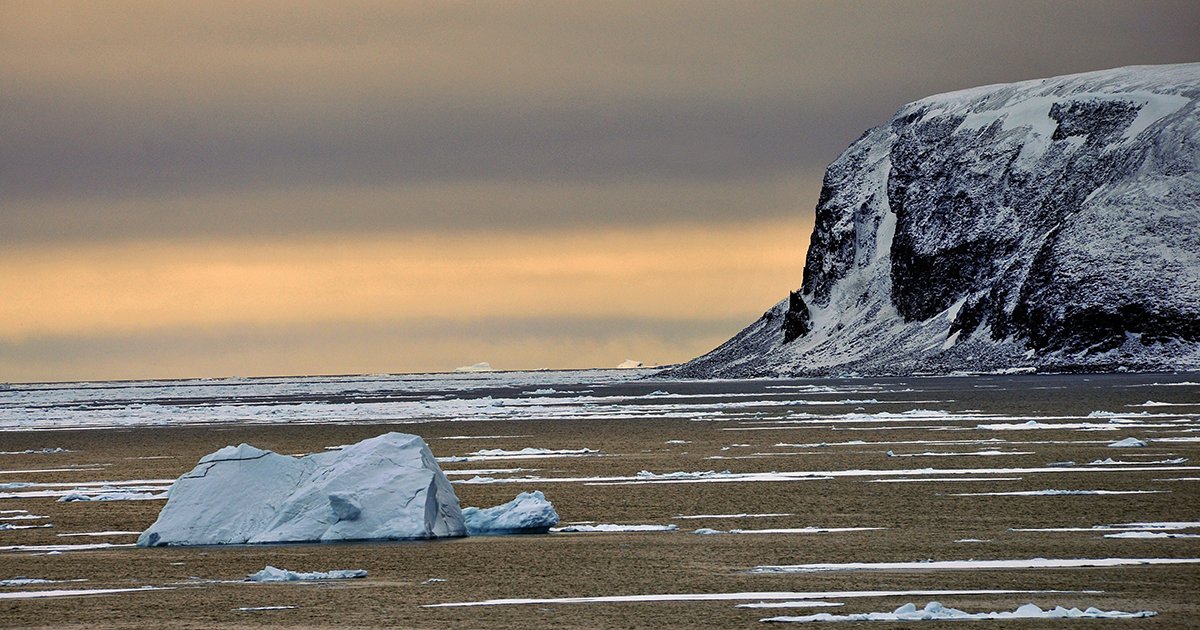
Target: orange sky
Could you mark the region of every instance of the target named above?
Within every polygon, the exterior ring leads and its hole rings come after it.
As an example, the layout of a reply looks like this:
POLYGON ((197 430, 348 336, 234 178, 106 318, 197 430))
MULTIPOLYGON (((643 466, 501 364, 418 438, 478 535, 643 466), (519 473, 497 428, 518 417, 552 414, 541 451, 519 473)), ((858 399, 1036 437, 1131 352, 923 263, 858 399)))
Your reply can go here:
POLYGON ((266 239, 185 240, 10 248, 0 253, 0 296, 0 339, 14 347, 42 344, 86 345, 91 339, 128 339, 108 351, 65 360, 0 360, 0 370, 18 380, 70 378, 204 375, 215 369, 225 374, 325 373, 442 370, 485 360, 500 368, 613 366, 626 358, 659 362, 681 361, 713 348, 778 300, 800 275, 810 225, 799 220, 669 226, 631 230, 605 229, 447 234, 435 233, 266 239), (208 359, 192 353, 146 355, 136 338, 151 339, 168 331, 213 339, 208 359), (480 335, 496 323, 524 320, 543 322, 543 333, 480 335), (678 323, 682 335, 668 344, 653 324, 639 328, 638 322, 678 323), (269 338, 282 332, 292 333, 305 348, 282 351, 269 338), (573 321, 591 322, 597 333, 553 333, 573 321), (374 341, 370 332, 391 329, 374 341), (605 322, 624 324, 605 331, 605 322))

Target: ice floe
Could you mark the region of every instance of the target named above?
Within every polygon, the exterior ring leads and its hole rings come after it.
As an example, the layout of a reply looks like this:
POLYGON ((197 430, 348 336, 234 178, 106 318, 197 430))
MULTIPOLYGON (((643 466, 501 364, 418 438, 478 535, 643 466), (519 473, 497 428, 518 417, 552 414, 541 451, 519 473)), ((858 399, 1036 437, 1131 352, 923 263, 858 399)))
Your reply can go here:
POLYGON ((367 571, 361 569, 335 570, 320 572, 299 572, 282 569, 268 565, 263 569, 247 576, 244 581, 253 582, 281 582, 350 579, 367 577, 367 571))
POLYGON ((689 515, 677 515, 672 518, 679 519, 731 519, 754 518, 781 517, 793 516, 793 513, 737 513, 735 514, 711 514, 689 515))
POLYGON ((83 465, 57 468, 35 469, 0 470, 0 474, 26 474, 49 473, 72 472, 86 472, 102 470, 109 464, 97 464, 93 465, 83 465))
POLYGON ((56 502, 75 502, 152 500, 167 499, 167 493, 120 491, 109 491, 85 492, 73 491, 58 498, 56 502))
POLYGON ((1023 479, 1022 477, 965 477, 955 478, 951 477, 943 478, 934 478, 906 478, 884 479, 874 479, 868 480, 868 483, 902 483, 925 482, 936 482, 940 483, 951 482, 983 482, 1006 481, 1019 481, 1023 479))
POLYGON ((948 496, 1075 496, 1153 494, 1171 492, 1164 490, 1078 490, 1056 489, 1045 489, 1041 490, 996 492, 955 493, 948 496))
POLYGON ((805 534, 851 532, 881 530, 888 529, 880 527, 832 527, 828 528, 818 527, 801 527, 799 528, 775 528, 753 529, 732 529, 724 531, 707 528, 696 529, 693 533, 700 534, 805 534))
POLYGON ((1190 534, 1174 532, 1152 531, 1127 531, 1118 533, 1104 534, 1103 538, 1126 539, 1151 539, 1174 538, 1200 538, 1200 534, 1190 534))
POLYGON ((786 622, 797 623, 820 622, 963 620, 1054 619, 1079 618, 1110 619, 1125 619, 1150 617, 1156 615, 1155 611, 1126 612, 1122 611, 1103 611, 1093 607, 1082 610, 1058 606, 1052 609, 1045 610, 1031 603, 1023 605, 1013 611, 970 613, 944 606, 938 602, 930 602, 923 608, 918 609, 915 604, 909 603, 901 606, 891 613, 881 612, 856 613, 841 615, 825 613, 803 616, 780 616, 762 619, 765 622, 786 622))
POLYGON ((885 454, 889 457, 896 457, 900 458, 909 457, 939 457, 962 456, 999 456, 1022 455, 1030 455, 1035 453, 1027 451, 1012 451, 986 450, 966 452, 943 452, 929 451, 918 453, 896 453, 889 449, 885 454))
POLYGON ((138 545, 145 546, 391 539, 417 539, 465 536, 466 528, 455 492, 420 436, 389 432, 337 451, 323 452, 300 458, 281 455, 246 445, 226 447, 202 458, 197 466, 175 483, 157 521, 138 537, 138 545))
POLYGON ((1124 439, 1110 443, 1107 447, 1114 448, 1129 448, 1144 447, 1148 444, 1144 441, 1133 437, 1129 437, 1124 439))
POLYGON ((670 593, 550 598, 512 598, 430 604, 422 605, 430 608, 517 605, 541 605, 558 604, 656 602, 700 601, 740 601, 751 602, 757 600, 823 600, 861 598, 920 596, 936 597, 951 596, 995 595, 1063 593, 1067 591, 1003 590, 870 590, 799 592, 785 591, 763 591, 708 593, 670 593))
POLYGON ((87 581, 84 579, 60 580, 37 578, 31 578, 23 576, 17 576, 13 578, 0 579, 0 587, 17 587, 53 583, 76 582, 80 582, 87 581))
POLYGON ((279 605, 275 606, 242 607, 233 609, 238 612, 254 612, 273 611, 298 609, 299 607, 295 605, 279 605))
POLYGON ((169 590, 173 587, 141 586, 143 587, 123 588, 91 589, 79 589, 8 592, 0 593, 0 599, 35 599, 57 597, 89 596, 109 594, 143 592, 163 590, 169 590))
POLYGON ((762 565, 752 568, 751 573, 802 573, 844 571, 919 571, 942 570, 973 570, 1105 567, 1147 565, 1200 563, 1200 558, 1136 558, 1060 559, 1033 558, 1029 559, 994 560, 975 560, 892 562, 824 563, 790 565, 762 565))
POLYGON ((1090 466, 1100 466, 1147 465, 1162 465, 1166 466, 1186 464, 1189 460, 1186 458, 1181 457, 1162 460, 1148 461, 1126 461, 1114 460, 1110 457, 1103 460, 1095 460, 1086 464, 1090 466))
POLYGON ((1177 522, 1138 522, 1114 524, 1098 525, 1087 527, 1058 527, 1036 528, 1010 528, 1010 531, 1023 532, 1094 532, 1117 531, 1167 531, 1200 528, 1200 522, 1188 521, 1181 521, 1177 522))
POLYGON ((103 537, 125 535, 139 535, 141 531, 113 530, 108 531, 86 532, 59 533, 55 535, 58 537, 103 537))
POLYGON ((781 601, 744 603, 735 605, 736 608, 757 609, 803 608, 841 607, 845 603, 837 602, 832 602, 817 600, 797 600, 795 601, 781 601))
POLYGON ((575 533, 601 533, 624 532, 662 532, 675 531, 679 528, 673 524, 664 525, 642 524, 625 525, 617 524, 602 524, 590 525, 580 524, 551 529, 552 532, 575 533))
POLYGON ((504 458, 530 456, 578 455, 592 454, 599 453, 600 451, 588 448, 572 449, 551 449, 543 448, 528 447, 517 450, 491 449, 482 449, 469 454, 473 456, 491 458, 504 458))
POLYGON ((466 507, 462 512, 469 535, 535 534, 546 533, 559 522, 559 517, 552 505, 541 491, 523 492, 510 502, 490 508, 466 507))
MULTIPOLYGON (((839 478, 870 477, 886 478, 895 477, 938 477, 944 475, 966 476, 991 475, 1007 476, 1043 473, 1078 473, 1077 469, 1060 466, 1018 468, 927 468, 905 469, 860 469, 762 472, 758 473, 735 473, 728 471, 678 471, 670 473, 657 473, 642 471, 633 476, 542 477, 534 476, 511 478, 480 478, 455 483, 584 483, 590 485, 633 485, 687 483, 739 483, 813 481, 839 478)), ((1096 466, 1088 469, 1088 473, 1113 472, 1167 472, 1200 470, 1199 466, 1149 466, 1139 464, 1127 466, 1096 466)))
POLYGON ((18 525, 10 523, 0 523, 0 531, 9 530, 20 530, 40 528, 50 528, 54 526, 48 523, 44 524, 24 525, 18 525))
POLYGON ((43 545, 20 545, 0 546, 0 552, 25 552, 54 553, 95 550, 103 549, 135 547, 133 543, 124 544, 104 543, 92 543, 88 544, 65 544, 43 545))
POLYGON ((39 449, 29 449, 21 451, 0 451, 0 455, 16 455, 39 454, 52 454, 73 452, 65 448, 59 447, 46 447, 39 449))

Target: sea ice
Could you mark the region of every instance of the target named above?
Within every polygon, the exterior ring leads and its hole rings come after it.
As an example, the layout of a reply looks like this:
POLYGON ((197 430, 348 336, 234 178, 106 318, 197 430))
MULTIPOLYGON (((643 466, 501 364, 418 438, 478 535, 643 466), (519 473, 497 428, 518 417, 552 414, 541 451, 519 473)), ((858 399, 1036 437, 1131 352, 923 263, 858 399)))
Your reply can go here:
POLYGON ((37 584, 57 583, 66 582, 76 582, 87 581, 82 579, 68 580, 57 580, 38 578, 31 578, 23 576, 15 576, 17 577, 6 579, 0 579, 0 587, 15 587, 32 585, 37 584))
POLYGON ((133 543, 124 544, 102 543, 93 543, 89 544, 68 544, 46 545, 20 545, 0 546, 0 552, 41 552, 50 555, 57 555, 67 551, 80 551, 117 548, 134 547, 133 543))
POLYGON ((589 533, 606 532, 604 533, 619 532, 640 532, 673 531, 677 531, 677 525, 672 524, 664 525, 655 525, 641 524, 631 525, 609 524, 598 524, 596 525, 572 525, 564 527, 551 529, 552 532, 579 533, 585 532, 589 533))
POLYGON ((1127 531, 1122 533, 1104 534, 1103 538, 1126 539, 1153 539, 1176 538, 1200 538, 1200 534, 1191 534, 1156 531, 1127 531))
POLYGON ((735 514, 711 514, 689 515, 677 515, 673 518, 680 519, 730 519, 753 518, 782 517, 792 516, 792 513, 737 513, 735 514))
POLYGON ((489 508, 466 507, 462 512, 469 535, 536 534, 546 533, 559 522, 559 517, 552 505, 540 491, 523 492, 510 502, 489 508))
POLYGON ((422 607, 473 607, 478 606, 601 603, 653 602, 699 601, 805 600, 813 600, 913 596, 983 595, 1062 593, 1063 591, 1000 590, 916 590, 902 591, 880 590, 853 591, 793 592, 786 591, 703 593, 669 593, 555 598, 518 598, 427 604, 422 607))
POLYGON ((59 502, 78 502, 103 501, 148 500, 155 500, 167 498, 167 493, 140 492, 122 491, 113 491, 111 492, 88 493, 82 492, 72 492, 65 494, 56 500, 59 502))
POLYGON ((832 528, 810 527, 802 527, 800 528, 778 528, 756 529, 733 529, 726 531, 705 528, 697 529, 692 533, 701 534, 799 534, 832 533, 866 531, 888 529, 877 527, 836 527, 832 528))
POLYGON ((281 569, 268 565, 263 569, 246 577, 244 581, 255 582, 283 582, 362 578, 367 577, 367 571, 362 569, 344 570, 334 570, 323 572, 298 572, 281 569))
POLYGON ((58 537, 79 537, 83 536, 92 537, 103 537, 123 535, 137 535, 141 533, 138 531, 114 530, 107 531, 87 532, 60 533, 55 535, 58 537))
POLYGON ((141 586, 143 587, 125 588, 96 589, 53 590, 43 591, 24 591, 0 593, 0 599, 28 599, 58 597, 83 596, 163 590, 169 590, 173 587, 141 586))
POLYGON ((582 455, 599 453, 598 450, 586 448, 576 449, 552 449, 529 447, 516 450, 492 449, 482 449, 470 454, 472 456, 488 458, 506 458, 534 456, 577 455, 582 455))
POLYGON ((929 451, 917 453, 896 453, 890 449, 885 453, 889 457, 938 457, 961 456, 995 456, 1018 455, 1027 455, 1034 454, 1033 452, 1017 451, 1003 451, 994 449, 969 452, 943 452, 929 451))
POLYGON ((765 602, 763 601, 751 603, 737 604, 736 608, 758 609, 771 608, 810 608, 833 607, 843 606, 844 604, 840 602, 830 602, 818 600, 796 600, 792 601, 781 601, 765 602))
POLYGON ((1166 493, 1170 491, 1160 490, 1076 490, 1047 489, 1043 490, 998 492, 956 493, 949 496, 1073 496, 1096 495, 1119 495, 1166 493))
POLYGON ((838 571, 918 571, 941 570, 970 570, 1102 567, 1168 564, 1189 564, 1200 563, 1200 558, 1134 558, 1060 559, 1035 558, 1022 560, 984 560, 889 562, 825 563, 794 565, 762 565, 752 568, 751 573, 804 573, 838 571))
POLYGON ((245 445, 225 447, 201 459, 197 467, 177 480, 157 521, 138 537, 139 546, 223 544, 388 539, 418 539, 466 536, 466 526, 454 491, 423 440, 416 435, 389 433, 340 449, 295 458, 245 445))
POLYGON ((944 606, 938 602, 930 602, 921 610, 911 603, 905 604, 891 613, 880 612, 858 613, 843 615, 836 615, 825 613, 803 616, 781 616, 761 619, 765 622, 789 622, 796 623, 819 622, 908 621, 939 620, 979 620, 1034 619, 1094 618, 1118 619, 1141 618, 1157 615, 1155 611, 1124 612, 1120 611, 1104 611, 1091 607, 1081 611, 1077 608, 1068 609, 1060 606, 1046 611, 1031 603, 1021 606, 1013 611, 972 613, 944 606))

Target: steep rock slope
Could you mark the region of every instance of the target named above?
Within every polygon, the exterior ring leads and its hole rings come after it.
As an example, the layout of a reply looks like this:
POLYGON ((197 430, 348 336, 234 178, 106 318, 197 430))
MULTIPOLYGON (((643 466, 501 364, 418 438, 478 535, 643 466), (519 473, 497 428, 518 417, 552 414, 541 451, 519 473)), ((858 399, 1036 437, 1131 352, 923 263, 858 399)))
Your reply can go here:
POLYGON ((672 371, 677 376, 753 376, 854 373, 871 374, 997 370, 1030 367, 1059 370, 1200 369, 1200 64, 1134 67, 971 89, 931 97, 903 106, 888 123, 868 131, 831 164, 825 176, 801 288, 721 347, 672 371))

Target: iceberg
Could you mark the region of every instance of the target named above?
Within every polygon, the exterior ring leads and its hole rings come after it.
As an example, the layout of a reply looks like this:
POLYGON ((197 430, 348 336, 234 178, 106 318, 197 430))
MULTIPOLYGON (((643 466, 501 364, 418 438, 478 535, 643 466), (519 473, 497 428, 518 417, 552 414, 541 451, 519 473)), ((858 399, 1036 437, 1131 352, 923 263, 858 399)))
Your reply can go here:
POLYGON ((559 517, 554 508, 541 491, 523 492, 510 502, 489 508, 466 507, 462 512, 469 535, 538 534, 548 533, 550 528, 558 524, 559 517))
POLYGON ((621 363, 616 367, 619 369, 634 369, 643 367, 643 363, 632 359, 627 359, 621 363))
POLYGON ((1146 442, 1133 437, 1130 437, 1108 444, 1108 447, 1113 448, 1128 448, 1143 447, 1148 446, 1146 442))
POLYGON ((480 362, 471 365, 458 367, 454 369, 454 372, 464 373, 485 372, 490 372, 495 370, 488 362, 480 362))
POLYGON ((245 444, 225 447, 202 458, 195 468, 175 481, 157 521, 138 537, 138 547, 162 546, 363 540, 400 540, 467 536, 467 528, 455 492, 425 442, 419 436, 392 432, 335 450, 298 457, 282 455, 245 444))

